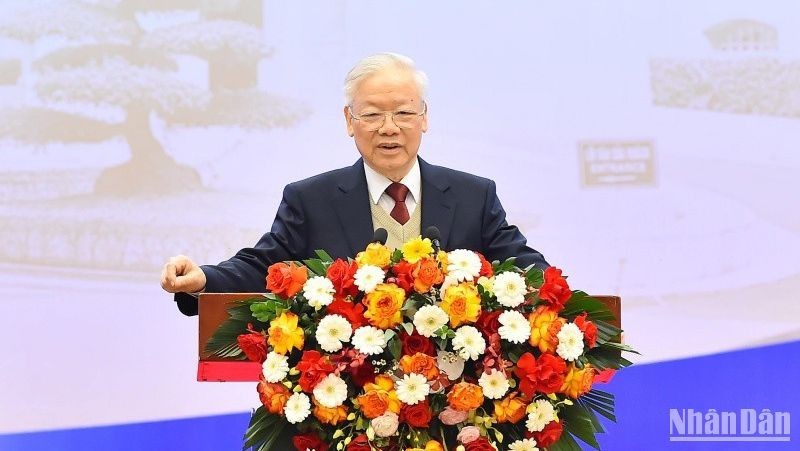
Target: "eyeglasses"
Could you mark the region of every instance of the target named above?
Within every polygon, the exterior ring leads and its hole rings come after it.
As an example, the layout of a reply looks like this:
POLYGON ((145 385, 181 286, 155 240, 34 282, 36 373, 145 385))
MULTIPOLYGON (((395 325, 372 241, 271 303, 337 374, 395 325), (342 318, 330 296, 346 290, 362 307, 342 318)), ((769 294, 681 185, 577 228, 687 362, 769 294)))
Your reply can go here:
POLYGON ((420 118, 426 114, 427 110, 427 104, 423 101, 423 108, 422 112, 418 112, 411 110, 400 110, 392 112, 369 112, 357 115, 352 111, 352 106, 348 106, 348 110, 351 118, 360 122, 366 131, 375 131, 381 128, 385 123, 387 116, 391 116, 392 120, 397 127, 403 129, 407 129, 415 127, 419 122, 420 118))

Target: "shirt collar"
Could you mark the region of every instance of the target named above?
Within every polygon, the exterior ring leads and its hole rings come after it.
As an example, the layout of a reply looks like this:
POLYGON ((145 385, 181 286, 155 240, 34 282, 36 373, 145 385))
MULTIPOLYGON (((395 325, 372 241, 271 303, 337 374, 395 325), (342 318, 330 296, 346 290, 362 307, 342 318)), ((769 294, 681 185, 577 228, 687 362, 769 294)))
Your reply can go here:
MULTIPOLYGON (((374 204, 378 204, 379 199, 386 189, 393 181, 377 172, 364 162, 365 175, 371 200, 374 204)), ((414 164, 408 173, 400 182, 408 187, 409 191, 415 202, 419 203, 421 184, 421 177, 418 159, 415 158, 414 164)))

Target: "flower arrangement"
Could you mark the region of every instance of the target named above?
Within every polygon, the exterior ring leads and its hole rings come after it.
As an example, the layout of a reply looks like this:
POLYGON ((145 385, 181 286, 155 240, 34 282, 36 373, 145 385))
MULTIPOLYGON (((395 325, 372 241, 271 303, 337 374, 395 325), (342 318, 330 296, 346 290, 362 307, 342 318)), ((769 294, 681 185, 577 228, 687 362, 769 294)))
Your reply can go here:
POLYGON ((558 267, 517 269, 512 260, 490 263, 481 254, 469 250, 437 251, 429 239, 415 238, 393 252, 384 245, 372 243, 353 260, 333 259, 321 250, 313 260, 272 264, 266 277, 267 295, 235 303, 228 319, 207 343, 207 349, 217 356, 261 361, 263 372, 257 389, 262 405, 255 410, 244 438, 244 448, 269 451, 287 423, 299 429, 292 441, 296 449, 322 451, 413 450, 435 451, 462 448, 466 451, 511 450, 580 450, 575 437, 599 449, 595 434, 603 430, 597 414, 614 421, 614 396, 592 387, 629 362, 620 351, 636 352, 619 342, 621 330, 606 322, 614 318, 603 304, 580 291, 572 291, 558 267))

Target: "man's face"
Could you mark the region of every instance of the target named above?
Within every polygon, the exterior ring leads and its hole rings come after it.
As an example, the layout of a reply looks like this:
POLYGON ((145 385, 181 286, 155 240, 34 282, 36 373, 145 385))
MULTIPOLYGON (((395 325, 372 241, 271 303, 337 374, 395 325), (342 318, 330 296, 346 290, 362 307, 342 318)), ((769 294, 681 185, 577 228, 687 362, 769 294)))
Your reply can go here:
MULTIPOLYGON (((370 126, 363 121, 351 118, 349 109, 345 105, 344 112, 349 135, 354 137, 355 143, 365 162, 374 170, 394 181, 399 181, 409 172, 414 163, 421 141, 422 135, 427 129, 427 114, 416 118, 411 126, 397 127, 390 115, 384 116, 383 123, 377 130, 369 131, 370 126)), ((362 80, 358 85, 351 108, 354 115, 358 117, 372 113, 404 111, 421 113, 424 109, 423 102, 410 72, 400 69, 386 69, 362 80)))

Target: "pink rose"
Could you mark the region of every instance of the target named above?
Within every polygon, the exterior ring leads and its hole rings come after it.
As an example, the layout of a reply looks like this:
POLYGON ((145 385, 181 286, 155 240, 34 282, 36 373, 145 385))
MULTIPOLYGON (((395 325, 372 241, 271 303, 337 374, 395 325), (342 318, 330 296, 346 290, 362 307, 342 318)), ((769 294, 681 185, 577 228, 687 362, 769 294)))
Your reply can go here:
POLYGON ((396 433, 399 425, 399 419, 398 415, 392 412, 388 412, 371 420, 371 425, 376 435, 380 437, 388 437, 396 433))
POLYGON ((478 439, 480 436, 480 432, 478 428, 474 426, 466 426, 460 430, 457 436, 457 440, 463 444, 467 444, 478 439))
POLYGON ((466 421, 468 416, 468 412, 459 411, 452 408, 448 406, 438 415, 439 419, 443 424, 448 425, 454 425, 466 421))

